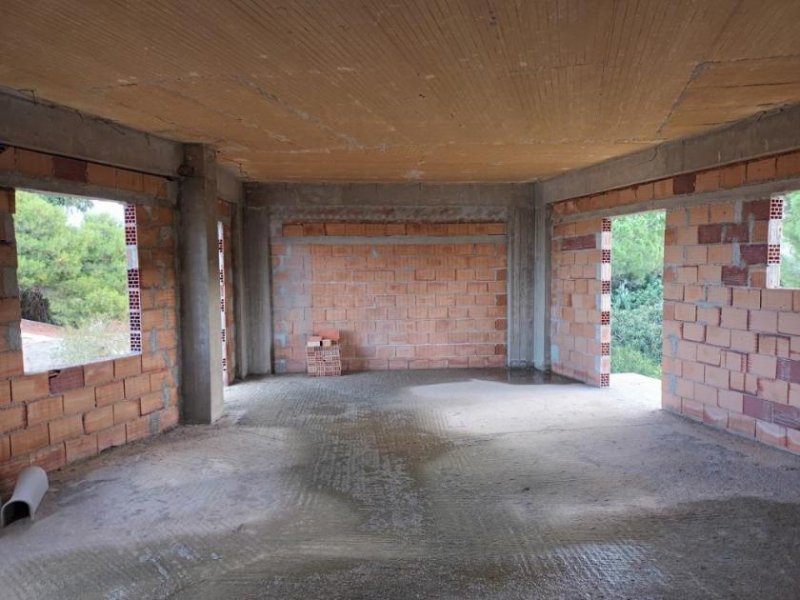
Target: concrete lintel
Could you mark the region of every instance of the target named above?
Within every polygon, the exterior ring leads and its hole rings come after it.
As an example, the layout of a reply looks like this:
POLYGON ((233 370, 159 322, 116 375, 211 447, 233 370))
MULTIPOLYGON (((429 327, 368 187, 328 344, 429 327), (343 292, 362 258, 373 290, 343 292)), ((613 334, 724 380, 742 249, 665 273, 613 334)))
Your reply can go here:
POLYGON ((468 244, 485 244, 489 243, 503 244, 507 242, 507 235, 476 235, 454 236, 390 236, 323 236, 275 237, 276 242, 287 245, 330 245, 334 246, 349 245, 367 245, 371 246, 392 245, 425 245, 468 244))
POLYGON ((547 179, 541 182, 543 203, 549 203, 579 197, 636 184, 784 152, 800 149, 800 104, 759 113, 745 119, 696 135, 662 143, 658 145, 547 179))
POLYGON ((180 228, 179 232, 180 296, 180 322, 182 390, 182 413, 184 421, 190 423, 212 423, 223 413, 222 359, 219 273, 217 231, 217 194, 215 153, 210 147, 198 144, 186 144, 184 161, 191 173, 181 181, 179 200, 180 228))
POLYGON ((523 206, 529 203, 530 187, 529 183, 513 184, 365 184, 351 183, 339 185, 333 184, 303 184, 278 183, 274 184, 245 184, 245 193, 248 204, 252 206, 323 206, 328 207, 381 206, 434 206, 438 207, 471 205, 480 206, 523 206))
POLYGON ((178 185, 174 182, 168 183, 168 200, 159 200, 146 193, 101 186, 55 178, 33 177, 13 172, 1 172, 0 177, 0 187, 7 187, 29 189, 45 192, 89 197, 94 198, 112 200, 134 204, 154 206, 163 205, 174 206, 177 200, 178 185))
POLYGON ((183 159, 182 144, 129 128, 110 121, 87 115, 71 109, 41 101, 34 101, 6 88, 0 88, 0 144, 11 145, 27 149, 114 166, 151 174, 174 177, 183 159))

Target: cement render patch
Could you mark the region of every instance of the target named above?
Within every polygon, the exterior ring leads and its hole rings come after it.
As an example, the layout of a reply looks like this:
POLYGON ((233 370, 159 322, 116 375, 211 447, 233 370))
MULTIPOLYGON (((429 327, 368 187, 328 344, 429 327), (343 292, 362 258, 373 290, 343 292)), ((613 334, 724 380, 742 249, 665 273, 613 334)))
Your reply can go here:
POLYGON ((227 389, 226 417, 217 425, 183 427, 162 437, 119 448, 55 474, 35 522, 18 522, 0 532, 0 587, 3 598, 403 598, 796 598, 800 583, 800 459, 659 411, 659 383, 638 376, 614 375, 611 389, 601 390, 525 372, 466 370, 368 373, 329 379, 283 376, 253 380, 227 389))

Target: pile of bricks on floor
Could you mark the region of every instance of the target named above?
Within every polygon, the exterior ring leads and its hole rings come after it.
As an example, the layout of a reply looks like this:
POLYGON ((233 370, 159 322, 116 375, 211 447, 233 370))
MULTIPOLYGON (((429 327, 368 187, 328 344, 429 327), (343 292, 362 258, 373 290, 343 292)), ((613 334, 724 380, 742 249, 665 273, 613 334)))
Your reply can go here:
POLYGON ((339 347, 340 335, 339 330, 325 330, 316 335, 309 337, 307 344, 307 357, 308 375, 313 377, 330 376, 340 376, 342 373, 342 364, 339 347))

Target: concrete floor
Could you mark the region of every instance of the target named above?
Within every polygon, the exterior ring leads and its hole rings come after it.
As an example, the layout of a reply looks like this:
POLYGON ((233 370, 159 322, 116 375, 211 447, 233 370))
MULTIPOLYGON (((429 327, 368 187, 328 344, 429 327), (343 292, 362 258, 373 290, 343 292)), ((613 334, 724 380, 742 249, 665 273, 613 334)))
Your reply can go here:
POLYGON ((113 451, 55 474, 36 522, 19 522, 0 532, 0 596, 5 600, 36 598, 180 599, 255 598, 305 599, 518 598, 800 598, 800 458, 694 424, 658 410, 658 383, 638 376, 616 375, 610 391, 541 380, 529 375, 508 378, 504 371, 362 373, 329 380, 287 376, 239 384, 228 390, 228 417, 212 427, 183 427, 164 436, 113 451))

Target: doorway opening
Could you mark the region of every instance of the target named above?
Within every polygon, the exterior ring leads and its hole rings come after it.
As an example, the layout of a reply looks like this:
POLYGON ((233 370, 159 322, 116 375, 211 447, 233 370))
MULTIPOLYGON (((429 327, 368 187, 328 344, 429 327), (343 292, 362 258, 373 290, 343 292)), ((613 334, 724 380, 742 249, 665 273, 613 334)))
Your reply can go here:
POLYGON ((622 216, 612 219, 611 351, 611 371, 615 374, 637 374, 660 382, 662 373, 663 293, 664 238, 666 211, 661 210, 622 216))

